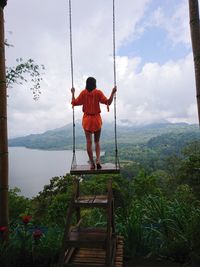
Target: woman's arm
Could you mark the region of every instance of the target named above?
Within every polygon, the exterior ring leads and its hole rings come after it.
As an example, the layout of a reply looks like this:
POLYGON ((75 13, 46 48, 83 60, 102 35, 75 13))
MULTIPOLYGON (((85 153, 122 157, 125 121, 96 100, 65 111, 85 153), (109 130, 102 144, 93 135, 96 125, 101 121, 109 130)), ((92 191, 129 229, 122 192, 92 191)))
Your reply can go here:
POLYGON ((71 102, 73 106, 83 105, 83 99, 84 91, 81 92, 77 98, 75 98, 75 88, 71 88, 72 97, 72 101, 71 102))
POLYGON ((117 86, 115 86, 112 90, 111 94, 108 100, 108 105, 111 105, 112 101, 113 103, 113 98, 117 90, 117 86))

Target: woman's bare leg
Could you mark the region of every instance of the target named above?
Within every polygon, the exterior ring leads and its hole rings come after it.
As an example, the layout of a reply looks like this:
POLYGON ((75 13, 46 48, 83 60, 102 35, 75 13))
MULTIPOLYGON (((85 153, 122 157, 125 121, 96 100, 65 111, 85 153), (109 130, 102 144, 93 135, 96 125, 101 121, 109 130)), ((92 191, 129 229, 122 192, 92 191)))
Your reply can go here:
POLYGON ((95 168, 94 160, 93 158, 92 143, 92 133, 87 131, 85 131, 86 140, 86 144, 88 156, 91 164, 91 168, 95 168))
POLYGON ((101 128, 100 130, 94 133, 95 150, 96 154, 96 163, 99 163, 100 165, 100 144, 99 140, 100 142, 101 128))

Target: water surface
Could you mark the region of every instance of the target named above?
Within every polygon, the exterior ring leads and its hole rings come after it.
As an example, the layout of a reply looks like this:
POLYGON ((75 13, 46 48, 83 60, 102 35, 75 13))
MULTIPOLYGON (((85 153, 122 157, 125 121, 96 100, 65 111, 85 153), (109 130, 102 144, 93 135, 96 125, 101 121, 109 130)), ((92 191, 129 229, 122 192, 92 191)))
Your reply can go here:
MULTIPOLYGON (((10 188, 17 187, 21 188, 21 194, 28 197, 36 196, 38 192, 43 190, 44 185, 49 184, 50 178, 57 176, 62 176, 69 172, 70 170, 72 158, 72 151, 67 150, 61 151, 49 151, 28 149, 23 147, 9 147, 9 184, 10 188)), ((76 151, 76 156, 78 164, 87 164, 88 157, 85 151, 76 151)))

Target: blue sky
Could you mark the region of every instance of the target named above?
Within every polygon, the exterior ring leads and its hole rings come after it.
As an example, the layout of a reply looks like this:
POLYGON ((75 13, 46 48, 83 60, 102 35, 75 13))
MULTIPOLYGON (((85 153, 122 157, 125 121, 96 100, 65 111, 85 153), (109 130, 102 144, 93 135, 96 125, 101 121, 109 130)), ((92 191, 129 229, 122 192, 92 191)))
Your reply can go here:
POLYGON ((189 47, 181 43, 177 43, 172 46, 170 40, 167 39, 166 32, 165 30, 157 27, 152 27, 147 30, 140 36, 134 40, 129 42, 120 48, 117 55, 123 56, 134 57, 138 56, 142 58, 142 65, 146 62, 156 62, 162 64, 171 59, 176 60, 180 59, 185 56, 191 51, 191 47, 189 47))
MULTIPOLYGON (((156 62, 162 64, 169 60, 176 60, 180 59, 186 55, 191 52, 191 47, 188 43, 182 42, 173 43, 171 39, 169 38, 167 30, 161 25, 150 23, 152 24, 147 26, 142 33, 140 32, 134 37, 122 46, 118 51, 118 55, 122 56, 126 55, 130 57, 135 57, 139 56, 142 60, 141 65, 142 65, 146 62, 156 62)), ((172 17, 181 1, 179 0, 167 0, 163 1, 155 0, 150 2, 150 3, 147 7, 143 17, 141 19, 136 25, 136 33, 138 28, 139 28, 143 25, 147 24, 147 21, 151 21, 154 13, 159 10, 168 18, 172 17)))
MULTIPOLYGON (((193 58, 190 38, 188 1, 182 0, 116 0, 116 56, 117 84, 118 88, 117 95, 117 123, 119 124, 128 119, 132 125, 139 125, 165 121, 176 122, 198 123, 193 58)), ((25 59, 32 58, 39 64, 44 64, 46 69, 42 85, 42 94, 39 101, 35 102, 29 89, 30 85, 16 86, 9 90, 8 108, 9 118, 9 136, 20 136, 33 133, 39 133, 62 126, 72 121, 71 96, 70 90, 71 86, 69 45, 69 35, 68 0, 59 0, 59 5, 55 5, 55 1, 51 0, 9 0, 5 10, 5 30, 7 39, 15 46, 6 50, 6 62, 9 67, 15 64, 15 59, 21 57, 25 59)), ((89 76, 94 76, 97 80, 98 88, 103 90, 108 97, 113 86, 112 33, 112 0, 72 0, 74 79, 77 96, 85 86, 85 79, 89 76)), ((113 106, 108 114, 106 108, 102 106, 102 120, 113 122, 113 106)), ((75 112, 76 119, 81 119, 82 115, 81 109, 77 108, 75 112)))

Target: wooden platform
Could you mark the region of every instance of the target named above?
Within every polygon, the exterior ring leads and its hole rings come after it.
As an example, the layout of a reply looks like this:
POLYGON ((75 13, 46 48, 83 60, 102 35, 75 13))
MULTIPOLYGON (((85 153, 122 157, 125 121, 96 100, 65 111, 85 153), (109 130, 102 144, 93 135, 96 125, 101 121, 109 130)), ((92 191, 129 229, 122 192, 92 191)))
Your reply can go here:
POLYGON ((117 237, 115 230, 114 217, 114 199, 112 189, 112 181, 108 180, 107 195, 81 196, 80 193, 79 179, 75 179, 74 184, 74 188, 71 201, 68 207, 66 219, 66 224, 63 239, 63 243, 60 254, 57 267, 97 267, 121 267, 123 260, 123 244, 122 239, 117 237), (81 210, 83 208, 103 208, 104 210, 106 220, 104 228, 97 227, 85 227, 83 221, 81 210), (73 217, 75 220, 75 225, 71 223, 73 217))
MULTIPOLYGON (((106 253, 104 249, 98 248, 89 248, 91 249, 85 248, 81 248, 77 249, 69 249, 65 255, 65 261, 63 266, 70 267, 105 267, 105 263, 106 253)), ((123 265, 123 240, 121 237, 117 237, 116 248, 116 249, 113 266, 116 267, 122 267, 123 265)))
POLYGON ((83 228, 80 227, 72 229, 66 242, 66 246, 69 247, 73 247, 80 248, 78 247, 91 248, 95 247, 98 248, 104 248, 105 250, 106 238, 106 229, 90 228, 83 228))
POLYGON ((90 165, 78 165, 72 166, 71 171, 70 169, 70 174, 73 175, 90 174, 118 174, 120 173, 120 169, 119 165, 115 166, 117 165, 110 163, 105 163, 107 164, 102 164, 101 163, 102 167, 101 169, 90 169, 90 165))

